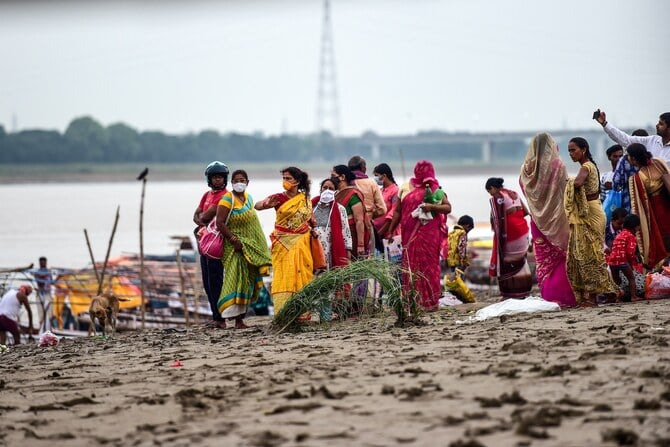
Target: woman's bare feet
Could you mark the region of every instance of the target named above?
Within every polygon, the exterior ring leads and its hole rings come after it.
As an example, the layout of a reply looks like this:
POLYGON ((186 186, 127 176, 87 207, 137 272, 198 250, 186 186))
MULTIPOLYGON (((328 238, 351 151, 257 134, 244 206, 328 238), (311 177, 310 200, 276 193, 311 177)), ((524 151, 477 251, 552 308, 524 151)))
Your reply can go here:
POLYGON ((235 329, 247 329, 248 327, 244 322, 242 318, 236 318, 235 323, 235 329))

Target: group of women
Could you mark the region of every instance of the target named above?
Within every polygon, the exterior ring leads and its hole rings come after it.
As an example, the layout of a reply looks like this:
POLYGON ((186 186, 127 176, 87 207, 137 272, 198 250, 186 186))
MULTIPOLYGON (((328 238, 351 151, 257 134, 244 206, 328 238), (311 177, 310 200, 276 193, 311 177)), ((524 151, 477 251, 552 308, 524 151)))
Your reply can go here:
MULTIPOLYGON (((234 320, 237 328, 246 328, 243 320, 248 305, 256 299, 262 287, 262 277, 273 268, 272 295, 275 311, 279 311, 289 298, 313 279, 312 238, 319 238, 326 258, 325 269, 338 268, 370 255, 371 241, 380 249, 384 241, 400 234, 403 248, 402 263, 403 291, 425 310, 437 309, 442 292, 440 261, 441 243, 447 236, 446 216, 451 212, 451 204, 436 178, 433 164, 423 159, 415 165, 413 178, 399 188, 387 163, 376 166, 374 172, 387 208, 387 213, 373 220, 365 208, 363 194, 355 185, 356 176, 347 165, 334 165, 330 177, 321 181, 318 195, 310 199, 310 180, 307 173, 294 166, 281 170, 283 191, 255 203, 246 190, 250 178, 244 170, 234 171, 231 177, 232 191, 226 190, 228 169, 221 162, 213 162, 205 173, 211 190, 206 193, 195 212, 194 221, 201 229, 214 218, 224 242, 222 262, 203 259, 203 279, 212 309, 214 324, 224 328, 228 319, 234 320), (269 250, 256 212, 275 208, 276 217, 269 250)), ((540 133, 532 140, 521 169, 520 185, 528 206, 516 192, 505 187, 503 178, 490 178, 484 187, 489 192, 494 243, 489 273, 497 278, 502 296, 519 298, 529 295, 532 286, 531 273, 527 261, 529 230, 536 259, 536 276, 542 298, 567 306, 595 306, 598 298, 617 296, 620 292, 607 270, 603 250, 605 215, 600 202, 599 173, 586 140, 575 136, 568 144, 568 155, 581 166, 575 178, 569 178, 556 143, 548 133, 540 133), (525 217, 530 215, 530 228, 525 217)), ((632 207, 641 220, 640 247, 645 266, 650 267, 666 258, 670 247, 670 198, 662 177, 669 172, 666 163, 651 156, 642 145, 633 144, 627 149, 629 162, 640 170, 630 180, 632 207)))
MULTIPOLYGON (((607 300, 622 294, 608 272, 603 250, 606 220, 600 199, 600 176, 586 140, 580 137, 571 138, 568 145, 568 152, 572 161, 581 165, 575 178, 568 178, 565 165, 560 157, 558 146, 549 134, 541 133, 532 140, 521 169, 520 184, 527 201, 532 243, 537 263, 536 276, 542 298, 567 306, 579 305, 586 307, 596 306, 599 299, 607 300)), ((638 237, 640 250, 645 266, 651 268, 666 258, 670 249, 670 192, 663 182, 663 175, 668 173, 668 167, 662 160, 653 158, 642 144, 632 144, 627 149, 628 161, 640 170, 630 178, 632 212, 639 216, 642 223, 638 237)), ((500 188, 501 184, 492 184, 492 216, 498 247, 505 247, 498 256, 514 261, 520 253, 507 248, 516 235, 524 233, 525 223, 517 217, 513 220, 508 213, 505 227, 497 216, 511 209, 519 213, 512 194, 500 188), (497 193, 502 197, 495 199, 497 193)), ((509 284, 503 270, 498 272, 502 293, 510 295, 516 292, 509 284)), ((519 268, 516 278, 522 273, 519 268)))

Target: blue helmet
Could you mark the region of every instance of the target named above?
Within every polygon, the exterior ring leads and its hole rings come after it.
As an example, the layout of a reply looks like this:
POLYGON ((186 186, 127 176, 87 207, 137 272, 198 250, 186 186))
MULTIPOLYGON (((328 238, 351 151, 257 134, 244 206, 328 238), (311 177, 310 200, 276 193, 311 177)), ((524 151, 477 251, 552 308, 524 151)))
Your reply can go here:
POLYGON ((207 181, 208 186, 212 188, 211 177, 216 174, 223 175, 224 177, 224 184, 227 183, 227 177, 229 173, 228 167, 223 163, 219 161, 213 161, 206 167, 205 174, 207 181))

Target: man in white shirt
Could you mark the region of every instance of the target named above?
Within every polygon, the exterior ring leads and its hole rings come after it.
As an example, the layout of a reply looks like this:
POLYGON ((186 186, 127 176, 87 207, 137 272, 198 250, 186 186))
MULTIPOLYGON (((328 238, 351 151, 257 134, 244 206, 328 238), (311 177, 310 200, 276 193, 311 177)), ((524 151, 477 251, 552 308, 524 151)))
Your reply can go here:
POLYGON ((32 339, 32 327, 33 323, 32 316, 32 312, 28 301, 28 297, 33 291, 32 287, 23 284, 18 290, 12 289, 5 293, 0 301, 0 344, 5 344, 6 340, 6 332, 10 332, 14 340, 14 344, 20 344, 20 332, 19 319, 21 304, 25 307, 28 314, 29 323, 28 328, 29 339, 32 339))
POLYGON ((605 112, 601 111, 595 118, 598 123, 602 125, 608 136, 617 143, 624 147, 626 147, 633 143, 642 143, 654 157, 662 159, 666 161, 666 163, 670 163, 670 112, 666 112, 660 115, 659 120, 656 126, 657 135, 649 136, 635 136, 629 135, 610 124, 607 121, 605 112))

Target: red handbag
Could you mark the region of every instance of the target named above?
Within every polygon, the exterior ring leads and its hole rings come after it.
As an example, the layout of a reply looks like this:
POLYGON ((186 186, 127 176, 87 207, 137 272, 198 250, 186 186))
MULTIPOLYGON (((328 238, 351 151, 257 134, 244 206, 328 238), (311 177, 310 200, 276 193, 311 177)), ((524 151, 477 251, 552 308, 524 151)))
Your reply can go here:
POLYGON ((223 238, 219 231, 216 228, 216 219, 212 219, 200 236, 199 242, 200 253, 205 256, 212 259, 222 259, 223 255, 223 238))

